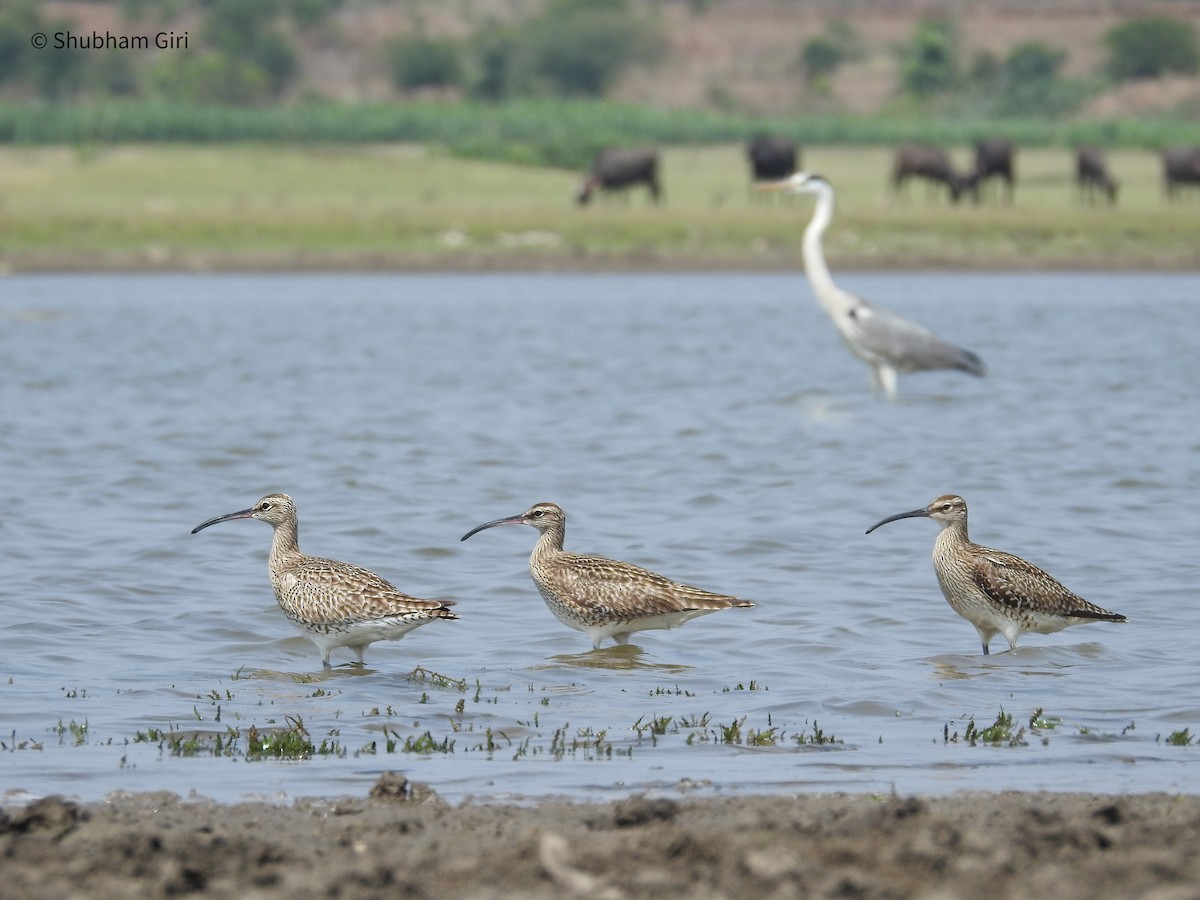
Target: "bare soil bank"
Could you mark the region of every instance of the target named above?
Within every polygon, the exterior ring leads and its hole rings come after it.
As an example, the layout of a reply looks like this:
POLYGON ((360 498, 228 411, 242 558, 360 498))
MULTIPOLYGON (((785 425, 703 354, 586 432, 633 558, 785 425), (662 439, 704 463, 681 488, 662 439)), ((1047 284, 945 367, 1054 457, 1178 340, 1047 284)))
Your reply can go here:
POLYGON ((962 794, 941 798, 816 795, 685 800, 633 798, 603 805, 547 803, 534 807, 447 805, 427 790, 386 774, 367 799, 302 801, 291 807, 250 804, 224 806, 153 793, 83 806, 52 797, 0 813, 0 862, 6 898, 194 895, 247 898, 366 897, 696 897, 1079 898, 1110 897, 1190 898, 1200 895, 1200 797, 1159 794, 1124 796, 1034 793, 962 794))

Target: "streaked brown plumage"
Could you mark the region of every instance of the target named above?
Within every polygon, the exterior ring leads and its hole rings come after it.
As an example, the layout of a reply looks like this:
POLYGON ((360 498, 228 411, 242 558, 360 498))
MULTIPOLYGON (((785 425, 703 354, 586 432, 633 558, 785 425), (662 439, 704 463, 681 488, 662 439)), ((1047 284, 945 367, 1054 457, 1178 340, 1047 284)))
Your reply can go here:
POLYGON ((522 514, 492 521, 476 527, 460 539, 465 540, 480 531, 499 525, 529 524, 541 533, 530 558, 530 572, 537 587, 548 607, 561 622, 588 635, 597 649, 605 638, 612 637, 617 644, 627 644, 633 633, 645 630, 674 628, 695 617, 730 607, 752 607, 753 603, 735 597, 717 594, 674 581, 634 565, 601 557, 575 554, 564 550, 565 512, 553 502, 537 503, 522 514))
POLYGON ((977 628, 985 655, 988 655, 990 638, 999 632, 1014 650, 1019 636, 1026 632, 1048 634, 1075 625, 1095 621, 1126 622, 1125 615, 1108 611, 1081 598, 1042 570, 1017 556, 974 543, 968 538, 966 501, 955 495, 942 495, 924 508, 887 517, 868 529, 868 534, 882 525, 902 518, 929 517, 943 527, 935 542, 933 561, 940 587, 950 606, 977 628))
POLYGON ((358 664, 362 664, 364 647, 378 640, 397 640, 413 629, 436 619, 458 619, 449 609, 453 601, 429 601, 408 596, 371 571, 339 561, 305 555, 299 550, 297 514, 293 501, 287 494, 269 494, 247 509, 208 520, 192 530, 193 534, 211 525, 234 519, 255 518, 273 525, 274 533, 269 559, 269 572, 277 601, 291 622, 318 646, 324 667, 329 668, 331 649, 344 646, 354 651, 358 664))

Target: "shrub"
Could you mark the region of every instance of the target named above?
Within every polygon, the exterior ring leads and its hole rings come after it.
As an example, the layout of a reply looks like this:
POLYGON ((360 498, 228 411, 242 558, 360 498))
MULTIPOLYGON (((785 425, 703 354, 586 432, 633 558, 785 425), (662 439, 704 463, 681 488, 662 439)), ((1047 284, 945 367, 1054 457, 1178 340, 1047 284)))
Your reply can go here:
POLYGON ((844 53, 840 45, 830 38, 823 35, 819 35, 806 41, 801 50, 801 61, 806 77, 810 82, 829 77, 844 60, 844 53))
POLYGON ((1015 84, 1036 83, 1050 81, 1058 77, 1059 71, 1067 56, 1064 50, 1052 48, 1040 42, 1026 42, 1017 45, 1011 50, 1003 66, 1004 76, 1009 83, 1015 84))
POLYGON ((34 29, 18 16, 10 12, 0 19, 0 83, 18 77, 28 55, 29 37, 34 29))
POLYGON ((1191 74, 1197 71, 1200 61, 1195 30, 1190 23, 1164 16, 1143 16, 1130 19, 1110 29, 1104 37, 1108 52, 1106 73, 1116 81, 1155 77, 1172 72, 1191 74))
POLYGON ((284 37, 274 32, 264 32, 256 37, 247 52, 247 61, 259 69, 266 75, 273 94, 279 96, 292 81, 298 68, 298 62, 296 52, 284 37))
POLYGON ((289 0, 289 9, 294 20, 301 28, 311 28, 320 24, 330 17, 334 11, 342 6, 343 0, 289 0))
POLYGON ((247 61, 230 57, 223 52, 215 51, 180 60, 173 58, 160 61, 150 71, 150 82, 155 92, 171 100, 203 104, 225 104, 244 105, 264 102, 270 98, 272 92, 270 78, 261 68, 247 61))
POLYGON ((954 28, 950 20, 938 19, 926 19, 919 23, 908 46, 901 51, 901 79, 904 90, 920 98, 925 98, 948 90, 954 85, 958 75, 954 28))
POLYGON ((843 20, 835 20, 828 25, 823 33, 810 39, 801 47, 800 62, 806 77, 810 83, 826 80, 845 62, 863 57, 864 53, 861 37, 851 24, 843 20))
POLYGON ((458 43, 450 40, 428 38, 421 36, 407 36, 390 41, 385 48, 393 82, 399 89, 408 90, 429 86, 455 86, 461 84, 463 79, 460 48, 458 43))
MULTIPOLYGON (((230 84, 250 76, 249 65, 266 78, 271 94, 280 95, 295 76, 298 66, 297 56, 289 42, 280 34, 273 30, 273 24, 279 13, 280 6, 277 0, 211 0, 204 30, 205 39, 226 58, 232 60, 239 71, 232 74, 230 84)), ((225 102, 247 102, 231 100, 225 102)))
POLYGON ((516 33, 510 28, 490 27, 482 29, 473 36, 471 46, 471 55, 474 59, 476 71, 470 81, 469 94, 475 98, 492 102, 504 99, 509 95, 512 77, 512 63, 517 44, 516 33))
POLYGON ((647 22, 632 13, 624 0, 558 0, 551 3, 542 14, 530 20, 518 31, 510 63, 508 90, 529 94, 551 93, 569 96, 602 96, 629 62, 650 58, 656 46, 654 31, 647 22))
POLYGON ((999 72, 999 91, 992 112, 1007 116, 1030 115, 1056 115, 1071 111, 1079 106, 1090 92, 1089 86, 1081 82, 1064 80, 1059 77, 1059 71, 1067 56, 1066 52, 1038 42, 1027 42, 1015 46, 1010 52, 999 72))

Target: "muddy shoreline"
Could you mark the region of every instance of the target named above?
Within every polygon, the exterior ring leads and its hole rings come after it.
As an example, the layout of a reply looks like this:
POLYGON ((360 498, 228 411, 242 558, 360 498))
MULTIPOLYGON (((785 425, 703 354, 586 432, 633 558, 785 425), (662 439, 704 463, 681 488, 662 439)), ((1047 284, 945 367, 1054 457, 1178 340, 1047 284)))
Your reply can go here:
POLYGON ((252 803, 222 805, 159 793, 126 796, 84 805, 54 797, 0 810, 0 849, 7 897, 109 897, 189 895, 217 897, 666 897, 1030 897, 1194 897, 1200 889, 1200 797, 1150 794, 1128 796, 1037 793, 960 794, 934 798, 846 794, 689 799, 634 797, 606 804, 543 803, 535 807, 466 804, 452 808, 429 789, 386 774, 366 798, 303 800, 289 807, 252 803))

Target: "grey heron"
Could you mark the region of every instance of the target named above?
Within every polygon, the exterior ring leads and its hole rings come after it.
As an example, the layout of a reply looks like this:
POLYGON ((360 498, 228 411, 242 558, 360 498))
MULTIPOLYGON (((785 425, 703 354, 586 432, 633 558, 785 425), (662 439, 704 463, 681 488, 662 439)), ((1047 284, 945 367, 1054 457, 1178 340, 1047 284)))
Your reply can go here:
POLYGON ((867 301, 837 286, 828 269, 822 247, 822 236, 833 219, 834 193, 832 185, 821 175, 799 171, 788 179, 758 185, 759 190, 814 194, 817 199, 815 212, 804 233, 802 249, 806 274, 815 297, 851 350, 871 367, 876 390, 882 390, 890 401, 895 399, 898 373, 937 370, 958 370, 982 377, 986 371, 983 361, 974 353, 946 342, 924 327, 867 301))

